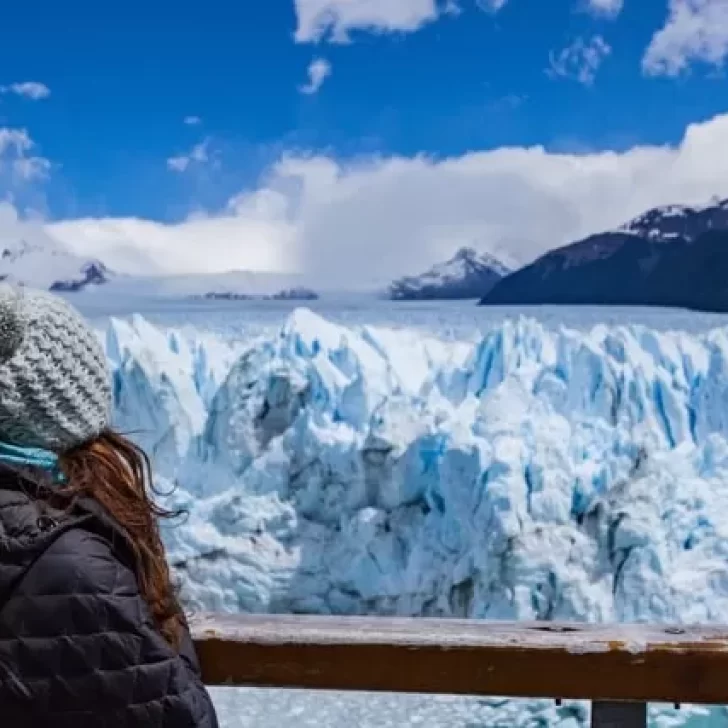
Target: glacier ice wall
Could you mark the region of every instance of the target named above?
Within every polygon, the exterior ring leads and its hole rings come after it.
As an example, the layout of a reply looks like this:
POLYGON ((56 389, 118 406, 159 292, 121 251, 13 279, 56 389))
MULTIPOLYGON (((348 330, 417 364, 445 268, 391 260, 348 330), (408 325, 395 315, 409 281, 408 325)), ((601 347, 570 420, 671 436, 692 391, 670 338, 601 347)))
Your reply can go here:
POLYGON ((178 486, 171 501, 190 510, 187 521, 164 532, 171 560, 183 584, 183 598, 190 609, 358 614, 367 613, 491 618, 695 622, 728 621, 728 329, 697 335, 662 333, 638 326, 597 326, 588 332, 548 329, 530 318, 505 322, 478 340, 457 343, 381 328, 344 329, 302 308, 276 334, 246 349, 209 336, 195 339, 155 328, 140 317, 110 323, 103 338, 114 370, 117 423, 152 452, 160 481, 178 486))

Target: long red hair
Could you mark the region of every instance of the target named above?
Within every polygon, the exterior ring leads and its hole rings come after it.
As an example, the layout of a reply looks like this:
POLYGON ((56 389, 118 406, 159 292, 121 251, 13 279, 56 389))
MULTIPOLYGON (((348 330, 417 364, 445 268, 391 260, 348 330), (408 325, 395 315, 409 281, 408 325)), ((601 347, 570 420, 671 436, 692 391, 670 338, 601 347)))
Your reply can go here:
POLYGON ((175 648, 179 648, 184 617, 177 599, 159 530, 159 519, 178 516, 179 512, 169 511, 158 505, 151 496, 156 493, 152 482, 150 461, 145 452, 124 436, 108 430, 92 441, 60 456, 59 463, 68 483, 54 490, 54 498, 60 498, 68 503, 80 496, 96 500, 128 534, 130 547, 136 560, 138 585, 156 623, 166 640, 175 648))

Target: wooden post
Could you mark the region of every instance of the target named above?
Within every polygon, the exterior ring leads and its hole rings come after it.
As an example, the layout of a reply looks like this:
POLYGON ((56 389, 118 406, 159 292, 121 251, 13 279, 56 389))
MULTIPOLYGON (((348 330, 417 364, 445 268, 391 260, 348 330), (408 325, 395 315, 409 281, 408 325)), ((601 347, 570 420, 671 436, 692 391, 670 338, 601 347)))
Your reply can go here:
POLYGON ((625 703, 596 701, 592 705, 591 728, 647 728, 648 724, 647 703, 625 703))

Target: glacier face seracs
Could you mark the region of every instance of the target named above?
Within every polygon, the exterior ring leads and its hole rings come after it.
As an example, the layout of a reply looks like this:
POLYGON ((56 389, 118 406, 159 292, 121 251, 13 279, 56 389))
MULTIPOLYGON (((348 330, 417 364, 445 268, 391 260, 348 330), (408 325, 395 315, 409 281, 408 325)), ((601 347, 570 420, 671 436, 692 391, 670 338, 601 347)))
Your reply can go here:
POLYGON ((548 329, 530 318, 506 322, 477 341, 456 343, 380 328, 345 329, 302 309, 295 312, 278 333, 248 347, 156 329, 140 317, 110 323, 104 337, 114 371, 118 427, 133 434, 154 456, 160 483, 178 485, 171 502, 189 509, 189 519, 164 534, 189 609, 402 614, 492 618, 700 622, 728 621, 728 395, 728 330, 718 329, 702 335, 659 333, 646 328, 597 326, 587 333, 548 329))

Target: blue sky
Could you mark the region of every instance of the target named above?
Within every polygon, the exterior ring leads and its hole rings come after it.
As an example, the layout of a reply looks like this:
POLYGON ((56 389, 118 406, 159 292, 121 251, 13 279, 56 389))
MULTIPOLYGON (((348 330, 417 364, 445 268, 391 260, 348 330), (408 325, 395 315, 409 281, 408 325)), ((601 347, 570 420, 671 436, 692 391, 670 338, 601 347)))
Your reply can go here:
MULTIPOLYGON (((308 248, 303 228, 326 228, 326 221, 292 220, 301 206, 301 193, 290 189, 308 185, 315 160, 325 160, 341 170, 381 168, 398 160, 412 164, 424 153, 430 171, 444 160, 457 160, 463 170, 474 154, 543 146, 547 154, 603 165, 605 149, 626 157, 642 147, 679 149, 690 123, 712 121, 726 110, 723 62, 728 46, 728 0, 327 0, 275 0, 265 3, 208 1, 204 4, 141 3, 131 0, 115 11, 91 2, 45 3, 42 9, 17 2, 5 9, 0 36, 0 128, 16 133, 15 142, 0 148, 15 164, 0 170, 0 183, 20 216, 40 213, 48 220, 119 220, 182 226, 192 216, 248 216, 254 202, 254 222, 273 213, 259 205, 284 205, 276 235, 295 237, 298 257, 308 248), (280 163, 293 159, 307 165, 305 175, 279 175, 280 163), (20 150, 17 134, 27 135, 20 150), (37 162, 17 167, 22 158, 37 162)), ((502 231, 485 241, 489 248, 508 249, 511 233, 502 231)), ((452 229, 454 211, 429 225, 452 229)), ((555 230, 541 246, 561 241, 555 230)), ((423 249, 433 258, 436 249, 428 242, 423 249)), ((713 190, 710 178, 699 193, 713 190)), ((513 156, 514 170, 526 174, 513 156)), ((458 244, 467 235, 450 234, 458 244)))

